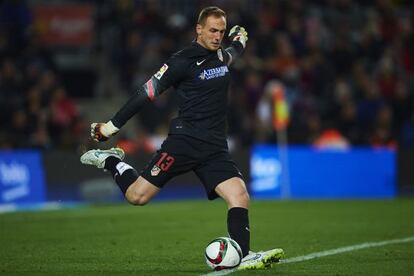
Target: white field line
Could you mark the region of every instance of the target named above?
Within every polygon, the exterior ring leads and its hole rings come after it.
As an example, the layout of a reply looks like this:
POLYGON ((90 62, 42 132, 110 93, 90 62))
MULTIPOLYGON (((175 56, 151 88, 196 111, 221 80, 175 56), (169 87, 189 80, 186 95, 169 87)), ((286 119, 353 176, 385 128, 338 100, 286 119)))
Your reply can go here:
MULTIPOLYGON (((354 251, 367 248, 379 247, 394 244, 414 242, 414 236, 400 239, 387 240, 378 242, 370 242, 359 244, 343 247, 338 248, 324 251, 316 252, 310 254, 286 259, 282 259, 278 265, 282 264, 300 262, 333 255, 354 251)), ((230 270, 226 270, 209 273, 202 276, 213 276, 226 275, 237 271, 237 269, 232 269, 230 270)))
POLYGON ((282 260, 280 263, 291 263, 304 261, 322 257, 353 251, 362 249, 375 247, 379 247, 392 244, 404 243, 413 242, 414 240, 414 236, 400 239, 389 240, 377 242, 369 242, 350 246, 342 247, 330 250, 312 253, 307 255, 290 258, 282 260))

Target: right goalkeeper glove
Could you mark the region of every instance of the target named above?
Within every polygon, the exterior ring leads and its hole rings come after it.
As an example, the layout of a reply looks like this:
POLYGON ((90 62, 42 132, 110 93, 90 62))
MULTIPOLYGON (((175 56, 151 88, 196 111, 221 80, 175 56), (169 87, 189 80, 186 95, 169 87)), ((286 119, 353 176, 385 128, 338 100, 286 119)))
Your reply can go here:
POLYGON ((248 34, 244 27, 240 27, 239 25, 234 25, 230 30, 228 35, 232 41, 239 41, 242 45, 244 49, 246 47, 246 43, 248 39, 248 34))
POLYGON ((107 141, 110 137, 115 135, 119 130, 118 128, 113 125, 112 121, 108 121, 107 123, 92 123, 91 126, 91 137, 92 137, 94 141, 99 142, 107 141))

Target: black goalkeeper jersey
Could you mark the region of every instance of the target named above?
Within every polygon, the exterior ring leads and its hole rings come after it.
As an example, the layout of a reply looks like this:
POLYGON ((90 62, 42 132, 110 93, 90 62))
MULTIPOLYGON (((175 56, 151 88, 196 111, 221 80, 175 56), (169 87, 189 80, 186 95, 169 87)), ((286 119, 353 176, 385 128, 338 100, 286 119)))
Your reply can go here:
POLYGON ((211 51, 204 48, 194 41, 190 46, 178 52, 171 57, 154 77, 158 79, 161 86, 166 88, 172 85, 175 89, 178 96, 178 102, 179 112, 178 117, 173 119, 170 124, 169 134, 182 134, 198 138, 215 144, 226 145, 226 114, 228 98, 228 88, 230 81, 230 74, 227 65, 229 57, 226 51, 220 48, 216 51, 211 51))
POLYGON ((191 45, 176 53, 154 74, 117 114, 113 117, 112 122, 119 128, 142 107, 144 100, 152 100, 170 87, 174 87, 178 96, 179 113, 177 118, 173 119, 170 124, 169 134, 181 134, 193 137, 218 145, 227 147, 226 134, 226 114, 228 98, 228 89, 230 81, 230 75, 228 66, 234 58, 242 52, 242 46, 240 42, 232 42, 231 46, 226 49, 220 48, 215 51, 208 50, 194 41, 191 45))

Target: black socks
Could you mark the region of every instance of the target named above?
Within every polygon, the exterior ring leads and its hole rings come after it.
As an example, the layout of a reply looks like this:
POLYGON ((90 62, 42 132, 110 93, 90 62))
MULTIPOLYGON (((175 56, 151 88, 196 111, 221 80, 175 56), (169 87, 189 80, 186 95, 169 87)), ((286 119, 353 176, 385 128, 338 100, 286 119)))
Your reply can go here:
MULTIPOLYGON (((250 234, 248 213, 248 209, 240 207, 234 207, 228 210, 227 224, 229 236, 237 242, 240 246, 242 250, 243 257, 249 254, 250 246, 250 234)), ((127 164, 123 162, 118 158, 113 156, 109 156, 105 161, 105 165, 104 168, 110 171, 117 184, 123 193, 125 194, 129 186, 135 182, 138 178, 138 174, 134 168, 127 164)))
POLYGON ((228 210, 228 216, 227 220, 228 232, 231 238, 235 240, 240 246, 242 250, 243 257, 249 254, 250 246, 250 234, 248 214, 248 209, 243 208, 239 207, 234 207, 228 210))
POLYGON ((118 158, 113 156, 109 156, 105 161, 105 165, 104 167, 105 169, 110 171, 115 181, 125 196, 125 194, 129 186, 135 182, 138 178, 138 174, 134 168, 127 164, 123 162, 118 158))

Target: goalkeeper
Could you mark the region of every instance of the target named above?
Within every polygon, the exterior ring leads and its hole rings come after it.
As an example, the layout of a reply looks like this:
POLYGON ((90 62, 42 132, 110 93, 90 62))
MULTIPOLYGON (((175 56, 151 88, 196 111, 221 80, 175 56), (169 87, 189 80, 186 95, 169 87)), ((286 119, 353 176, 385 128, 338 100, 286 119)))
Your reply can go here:
POLYGON ((241 173, 229 154, 225 131, 228 87, 230 80, 229 67, 242 53, 248 40, 247 33, 243 27, 235 26, 229 31, 229 36, 232 41, 228 48, 224 49, 220 46, 226 30, 226 13, 217 7, 207 7, 200 12, 196 28, 197 38, 189 46, 174 54, 162 66, 128 101, 107 123, 92 123, 91 128, 91 136, 98 142, 106 140, 117 133, 122 126, 148 102, 153 100, 170 87, 174 87, 179 99, 179 116, 171 121, 168 136, 154 156, 140 174, 128 164, 122 161, 125 153, 118 147, 107 150, 91 150, 81 155, 81 162, 108 170, 112 173, 115 181, 129 202, 134 205, 146 205, 172 177, 193 170, 201 181, 210 200, 220 197, 224 199, 228 206, 227 226, 230 237, 238 242, 243 252, 243 260, 238 269, 262 269, 270 266, 272 262, 277 262, 283 255, 283 249, 275 249, 255 253, 250 251, 250 235, 248 214, 249 196, 241 173))

